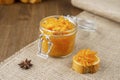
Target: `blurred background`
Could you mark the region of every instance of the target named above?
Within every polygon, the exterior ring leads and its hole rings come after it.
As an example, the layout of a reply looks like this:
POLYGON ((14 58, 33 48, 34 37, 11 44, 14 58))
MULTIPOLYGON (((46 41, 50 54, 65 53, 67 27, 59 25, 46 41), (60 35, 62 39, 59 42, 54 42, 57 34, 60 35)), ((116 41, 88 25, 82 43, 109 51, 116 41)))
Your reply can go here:
MULTIPOLYGON (((18 0, 16 0, 16 2, 12 4, 6 4, 8 5, 3 4, 0 4, 0 57, 0 62, 7 58, 13 54, 17 51, 24 47, 28 44, 38 39, 39 31, 39 23, 41 19, 47 16, 54 15, 76 15, 83 11, 72 6, 70 0, 42 0, 42 1, 38 3, 32 4, 26 3, 28 4, 22 3, 18 0)), ((0 0, 0 3, 3 1, 1 0, 0 0)))

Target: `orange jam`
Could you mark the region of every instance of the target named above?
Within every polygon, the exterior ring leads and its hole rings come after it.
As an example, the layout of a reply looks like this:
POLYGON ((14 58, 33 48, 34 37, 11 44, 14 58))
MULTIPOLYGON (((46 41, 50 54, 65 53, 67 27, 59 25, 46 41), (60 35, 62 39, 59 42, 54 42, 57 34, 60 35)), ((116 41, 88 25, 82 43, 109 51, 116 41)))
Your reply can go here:
POLYGON ((73 50, 75 42, 76 28, 76 26, 71 22, 67 19, 62 16, 53 16, 45 18, 40 22, 40 28, 41 34, 46 35, 44 36, 43 37, 44 39, 42 43, 42 49, 45 54, 47 52, 49 47, 48 46, 48 41, 45 37, 47 34, 47 37, 48 35, 52 44, 52 47, 50 51, 49 55, 53 57, 60 57, 65 56, 71 53, 73 50))
POLYGON ((86 50, 81 50, 73 57, 73 61, 74 60, 78 63, 85 67, 88 66, 94 65, 98 60, 98 57, 96 56, 96 52, 92 51, 89 49, 84 49, 86 50))

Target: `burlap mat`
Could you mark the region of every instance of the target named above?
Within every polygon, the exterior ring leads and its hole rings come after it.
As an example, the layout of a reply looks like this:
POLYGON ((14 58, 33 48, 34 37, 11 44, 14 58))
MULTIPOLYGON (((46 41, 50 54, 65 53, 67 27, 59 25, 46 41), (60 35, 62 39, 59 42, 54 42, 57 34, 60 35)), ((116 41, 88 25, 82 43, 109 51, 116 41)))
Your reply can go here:
POLYGON ((120 31, 120 24, 115 23, 105 19, 99 17, 88 13, 86 12, 81 13, 83 14, 77 15, 85 18, 90 19, 95 21, 97 27, 97 31, 95 32, 87 32, 80 30, 78 30, 77 38, 76 43, 75 49, 73 52, 73 54, 65 58, 50 58, 46 60, 45 60, 41 58, 36 55, 37 51, 37 44, 38 40, 30 44, 24 48, 19 51, 14 55, 3 62, 1 63, 0 68, 0 80, 120 80, 120 58, 119 60, 120 54, 120 43, 119 45, 120 39, 120 35, 119 37, 120 31), (98 52, 98 54, 101 60, 100 69, 97 73, 91 74, 80 74, 76 72, 71 69, 72 56, 75 55, 76 52, 84 48, 90 48, 93 50, 99 51, 98 52), (27 70, 22 70, 17 64, 26 58, 31 59, 34 65, 31 69, 27 70))
POLYGON ((89 11, 93 13, 107 18, 118 22, 120 23, 120 0, 71 0, 72 4, 77 7, 83 9, 87 11, 89 11))

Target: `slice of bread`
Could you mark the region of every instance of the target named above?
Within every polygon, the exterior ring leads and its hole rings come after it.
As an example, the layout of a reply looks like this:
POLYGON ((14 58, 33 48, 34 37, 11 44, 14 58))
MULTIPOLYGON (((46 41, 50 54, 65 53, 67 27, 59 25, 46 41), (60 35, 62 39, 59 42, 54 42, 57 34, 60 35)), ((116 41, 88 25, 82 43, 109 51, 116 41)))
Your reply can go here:
POLYGON ((89 66, 85 66, 81 64, 74 59, 74 56, 73 59, 72 69, 76 71, 77 72, 82 73, 80 74, 90 73, 94 73, 98 71, 99 67, 100 60, 96 55, 97 61, 93 63, 93 64, 89 66))
POLYGON ((11 4, 15 2, 15 0, 0 0, 0 4, 11 4))
POLYGON ((31 3, 32 4, 41 2, 43 0, 20 0, 21 2, 26 3, 31 3))

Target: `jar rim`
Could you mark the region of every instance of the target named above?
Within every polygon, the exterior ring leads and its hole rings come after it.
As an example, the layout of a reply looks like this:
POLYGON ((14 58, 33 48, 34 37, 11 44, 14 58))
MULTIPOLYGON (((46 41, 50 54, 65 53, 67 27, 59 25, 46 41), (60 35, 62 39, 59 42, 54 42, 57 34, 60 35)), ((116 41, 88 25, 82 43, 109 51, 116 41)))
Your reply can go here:
MULTIPOLYGON (((54 16, 49 16, 44 18, 40 21, 40 25, 39 29, 41 32, 41 30, 53 33, 57 32, 58 31, 53 31, 45 28, 41 26, 41 23, 46 19, 51 17, 58 18, 59 16, 63 16, 64 15, 52 15, 54 16)), ((69 30, 64 31, 65 33, 69 33, 67 34, 62 34, 62 36, 67 36, 72 34, 70 33, 73 33, 77 31, 77 26, 69 20, 74 26, 74 28, 69 30)), ((51 34, 55 36, 59 36, 60 35, 51 34)), ((64 32, 60 32, 58 33, 62 33, 64 32)), ((67 17, 66 19, 68 20, 67 17)), ((66 17, 64 17, 64 18, 65 18, 66 17)))

